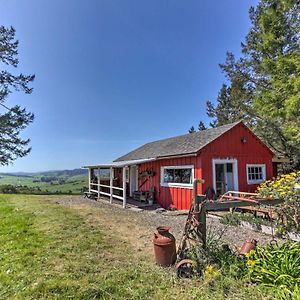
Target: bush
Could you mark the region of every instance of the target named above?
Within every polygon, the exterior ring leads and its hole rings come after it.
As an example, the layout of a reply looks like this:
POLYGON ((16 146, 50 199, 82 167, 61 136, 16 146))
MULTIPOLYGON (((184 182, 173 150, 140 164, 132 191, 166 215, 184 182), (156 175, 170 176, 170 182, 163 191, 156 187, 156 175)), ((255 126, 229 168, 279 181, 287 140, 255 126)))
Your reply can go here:
POLYGON ((300 232, 300 171, 292 172, 293 173, 283 175, 272 181, 269 180, 263 183, 258 187, 258 191, 261 197, 269 197, 277 199, 281 199, 285 201, 275 209, 279 217, 279 231, 291 231, 300 232))
POLYGON ((241 223, 241 221, 245 221, 250 223, 251 224, 256 225, 260 230, 261 226, 262 225, 271 226, 271 225, 270 221, 261 217, 256 217, 252 214, 248 213, 241 213, 233 212, 235 213, 230 213, 223 215, 220 221, 222 224, 226 224, 235 226, 239 226, 241 223))
POLYGON ((239 213, 227 213, 221 217, 220 221, 222 224, 226 224, 234 226, 236 226, 240 225, 241 221, 241 218, 239 213))

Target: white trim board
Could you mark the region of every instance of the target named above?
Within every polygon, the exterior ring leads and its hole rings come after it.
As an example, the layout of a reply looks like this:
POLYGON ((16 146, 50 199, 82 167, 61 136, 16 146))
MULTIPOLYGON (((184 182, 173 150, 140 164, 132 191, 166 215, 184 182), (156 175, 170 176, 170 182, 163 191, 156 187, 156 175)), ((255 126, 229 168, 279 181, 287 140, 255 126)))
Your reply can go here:
POLYGON ((238 173, 238 163, 237 159, 212 159, 212 165, 213 187, 216 193, 216 170, 215 165, 218 164, 223 164, 232 163, 233 165, 233 174, 234 186, 234 190, 237 191, 239 190, 238 173))
POLYGON ((161 166, 160 169, 160 185, 163 187, 169 187, 186 188, 193 189, 193 183, 188 184, 184 183, 166 183, 163 181, 164 175, 164 170, 167 169, 191 169, 192 171, 191 178, 192 176, 192 182, 193 182, 195 178, 194 175, 195 174, 194 169, 194 165, 179 165, 177 166, 161 166))
POLYGON ((248 185, 255 184, 259 184, 265 181, 266 179, 266 164, 246 164, 246 169, 247 183, 248 185), (262 179, 256 180, 249 180, 249 172, 248 168, 250 167, 261 167, 262 169, 262 179))

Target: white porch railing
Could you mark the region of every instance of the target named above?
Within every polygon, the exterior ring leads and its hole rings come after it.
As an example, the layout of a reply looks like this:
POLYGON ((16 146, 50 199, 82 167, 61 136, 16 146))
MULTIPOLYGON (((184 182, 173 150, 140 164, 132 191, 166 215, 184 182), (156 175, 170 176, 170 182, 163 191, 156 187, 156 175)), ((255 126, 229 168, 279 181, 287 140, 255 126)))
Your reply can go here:
MULTIPOLYGON (((111 167, 110 170, 110 178, 109 180, 110 184, 108 185, 105 184, 101 184, 100 172, 101 168, 89 168, 89 190, 90 194, 92 192, 98 194, 98 199, 102 195, 104 195, 110 197, 110 203, 112 203, 113 198, 120 199, 118 200, 123 200, 123 208, 127 207, 126 206, 126 171, 127 167, 122 167, 122 187, 113 186, 113 177, 114 169, 116 168, 111 167), (98 170, 97 183, 93 182, 92 181, 92 174, 93 170, 98 170), (114 194, 114 190, 117 190, 122 192, 122 196, 114 194), (101 188, 105 188, 109 189, 109 192, 105 192, 101 190, 101 188)), ((109 168, 104 168, 107 169, 109 168)))

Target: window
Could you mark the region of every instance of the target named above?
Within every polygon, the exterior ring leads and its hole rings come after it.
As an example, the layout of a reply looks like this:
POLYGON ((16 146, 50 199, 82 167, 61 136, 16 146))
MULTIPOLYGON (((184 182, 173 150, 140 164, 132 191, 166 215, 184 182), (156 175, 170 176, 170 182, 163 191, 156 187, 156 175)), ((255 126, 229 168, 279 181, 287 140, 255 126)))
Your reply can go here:
POLYGON ((161 186, 165 186, 184 187, 188 187, 188 188, 192 187, 194 175, 194 167, 192 166, 169 166, 167 167, 161 167, 161 186))
POLYGON ((247 170, 247 183, 250 184, 258 184, 266 180, 266 166, 263 164, 247 164, 246 168, 247 170))

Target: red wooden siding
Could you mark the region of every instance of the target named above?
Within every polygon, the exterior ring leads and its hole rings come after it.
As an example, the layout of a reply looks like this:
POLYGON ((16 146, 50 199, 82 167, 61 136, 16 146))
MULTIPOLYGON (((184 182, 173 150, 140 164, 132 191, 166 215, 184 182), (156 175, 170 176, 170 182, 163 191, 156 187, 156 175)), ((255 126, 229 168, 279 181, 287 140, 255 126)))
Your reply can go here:
MULTIPOLYGON (((176 166, 193 165, 195 170, 195 176, 196 178, 200 176, 200 171, 199 159, 195 156, 191 157, 187 157, 170 159, 159 160, 152 162, 146 163, 139 166, 139 172, 143 171, 147 169, 151 169, 155 172, 155 176, 149 178, 145 184, 141 187, 140 191, 146 191, 155 186, 155 197, 157 202, 164 207, 167 208, 171 205, 175 205, 178 210, 189 209, 193 196, 193 189, 189 188, 177 187, 165 187, 160 185, 161 176, 160 172, 162 166, 176 166)), ((141 177, 139 180, 139 185, 146 179, 141 177)))
POLYGON ((253 184, 249 185, 247 183, 247 179, 246 164, 266 164, 266 178, 268 179, 272 178, 273 173, 272 160, 273 154, 246 126, 241 123, 211 143, 201 150, 200 154, 202 165, 203 179, 205 179, 205 183, 203 187, 204 192, 209 186, 213 188, 213 182, 212 159, 237 159, 238 169, 238 182, 240 191, 249 192, 254 192, 258 186, 253 184), (246 139, 246 143, 241 142, 242 137, 246 139))
MULTIPOLYGON (((273 174, 272 158, 273 154, 246 126, 240 123, 224 134, 200 150, 197 156, 184 157, 169 159, 158 160, 151 162, 139 165, 139 173, 147 169, 151 169, 155 172, 155 176, 149 177, 145 184, 138 190, 142 191, 146 191, 155 186, 155 197, 157 202, 165 208, 174 205, 178 210, 189 209, 193 196, 193 189, 181 187, 164 187, 160 185, 161 175, 161 166, 175 166, 194 165, 194 178, 201 178, 205 180, 205 184, 199 185, 198 194, 205 193, 208 187, 213 187, 213 174, 212 159, 236 159, 238 170, 238 181, 239 191, 252 192, 256 190, 257 186, 253 184, 247 185, 247 177, 246 164, 266 164, 266 178, 270 179, 273 174), (247 141, 244 143, 240 142, 243 138, 247 141)), ((139 179, 139 186, 147 178, 143 177, 139 179)))
MULTIPOLYGON (((266 175, 267 179, 271 178, 273 173, 272 160, 273 154, 246 126, 241 123, 202 149, 197 156, 159 160, 141 165, 138 171, 143 171, 147 169, 152 169, 156 173, 154 177, 148 179, 141 189, 143 191, 149 190, 153 185, 155 188, 155 195, 156 199, 163 207, 168 208, 172 203, 178 210, 189 209, 193 196, 193 190, 188 188, 170 187, 164 187, 160 186, 161 166, 171 166, 194 165, 195 178, 201 178, 205 180, 205 184, 199 186, 198 194, 205 193, 208 187, 213 187, 213 178, 212 159, 236 159, 238 167, 238 183, 240 191, 251 192, 255 191, 258 186, 253 184, 247 185, 247 177, 246 164, 266 164, 266 175), (246 139, 246 143, 241 142, 242 138, 246 139)), ((144 179, 139 179, 139 185, 144 179)))

